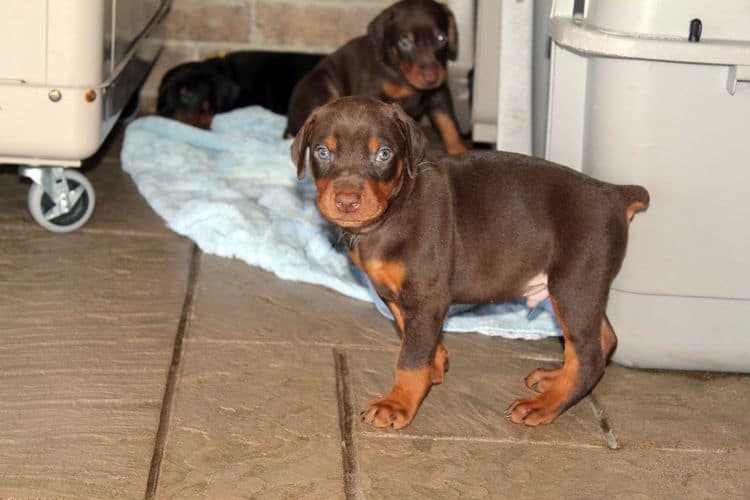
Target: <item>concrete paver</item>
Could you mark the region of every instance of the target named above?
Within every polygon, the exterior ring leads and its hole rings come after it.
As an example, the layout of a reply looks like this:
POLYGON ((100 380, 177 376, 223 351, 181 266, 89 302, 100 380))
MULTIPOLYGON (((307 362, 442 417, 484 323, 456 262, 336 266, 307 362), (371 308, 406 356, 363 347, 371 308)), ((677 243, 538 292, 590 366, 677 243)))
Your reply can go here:
POLYGON ((390 321, 376 313, 371 306, 324 288, 304 283, 285 282, 270 273, 248 265, 241 261, 203 254, 201 261, 201 277, 196 292, 193 336, 228 341, 246 341, 314 345, 345 345, 396 350, 401 343, 390 321))
POLYGON ((130 176, 120 168, 119 160, 107 158, 96 168, 86 172, 86 176, 95 188, 97 199, 97 205, 89 223, 84 227, 84 231, 107 232, 113 234, 147 234, 155 236, 163 236, 170 233, 166 228, 165 222, 152 210, 139 193, 130 176))
MULTIPOLYGON (((617 430, 619 440, 623 446, 639 448, 662 447, 689 450, 719 451, 739 448, 750 453, 750 379, 747 375, 700 372, 685 372, 630 369, 613 364, 608 369, 600 384, 594 391, 598 400, 606 410, 609 423, 617 430)), ((750 476, 750 455, 748 455, 748 476, 750 476)))
POLYGON ((750 479, 747 474, 748 455, 740 453, 698 453, 632 449, 614 450, 591 448, 451 440, 393 438, 389 439, 366 438, 357 443, 360 455, 361 488, 366 498, 458 499, 537 498, 587 499, 608 498, 626 499, 711 498, 746 498, 750 487, 750 479))
POLYGON ((0 280, 3 284, 0 309, 0 496, 139 497, 145 489, 166 376, 185 290, 190 243, 178 237, 147 238, 127 237, 81 232, 65 236, 48 233, 35 225, 26 230, 5 229, 1 244, 0 280))
MULTIPOLYGON (((527 373, 540 366, 538 362, 512 357, 492 358, 451 355, 449 335, 445 343, 449 351, 450 369, 443 384, 433 387, 411 425, 400 431, 382 431, 358 421, 357 432, 376 437, 383 433, 419 437, 488 439, 497 441, 606 446, 606 441, 590 407, 585 401, 564 414, 555 425, 532 429, 510 423, 503 415, 503 411, 516 398, 534 394, 523 385, 523 378, 527 373)), ((362 411, 370 400, 380 397, 392 387, 395 356, 389 353, 369 352, 348 352, 356 411, 362 411)))
POLYGON ((177 391, 177 398, 159 483, 158 498, 335 498, 342 495, 342 481, 340 437, 336 396, 334 360, 330 349, 323 349, 251 344, 214 344, 188 341, 177 391))

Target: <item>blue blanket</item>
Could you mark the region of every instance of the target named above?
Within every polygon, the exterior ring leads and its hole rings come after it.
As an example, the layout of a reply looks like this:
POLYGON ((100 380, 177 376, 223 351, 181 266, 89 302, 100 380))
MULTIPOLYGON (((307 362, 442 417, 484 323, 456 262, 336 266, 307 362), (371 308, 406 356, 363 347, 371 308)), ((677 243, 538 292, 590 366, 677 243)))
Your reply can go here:
MULTIPOLYGON (((350 264, 348 257, 330 245, 323 221, 314 203, 314 186, 309 182, 298 182, 290 157, 290 140, 281 139, 286 119, 257 106, 215 116, 210 132, 160 117, 144 117, 133 122, 127 128, 121 155, 123 168, 130 174, 142 195, 172 230, 193 240, 204 252, 239 259, 274 273, 282 279, 308 282, 328 287, 353 298, 374 302, 382 313, 391 318, 390 312, 374 293, 366 277, 350 264)), ((446 332, 476 332, 513 338, 536 339, 560 334, 547 300, 533 310, 526 309, 525 300, 478 306, 453 306, 444 325, 446 332)))

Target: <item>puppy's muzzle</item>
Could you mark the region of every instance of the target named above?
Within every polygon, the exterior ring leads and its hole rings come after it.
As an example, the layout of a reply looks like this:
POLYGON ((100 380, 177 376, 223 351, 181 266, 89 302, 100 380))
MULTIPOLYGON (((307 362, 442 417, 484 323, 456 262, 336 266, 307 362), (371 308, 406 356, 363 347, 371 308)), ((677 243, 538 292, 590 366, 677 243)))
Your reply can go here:
POLYGON ((434 85, 438 83, 440 79, 439 67, 437 63, 431 63, 427 64, 419 64, 420 75, 422 79, 426 85, 434 85))

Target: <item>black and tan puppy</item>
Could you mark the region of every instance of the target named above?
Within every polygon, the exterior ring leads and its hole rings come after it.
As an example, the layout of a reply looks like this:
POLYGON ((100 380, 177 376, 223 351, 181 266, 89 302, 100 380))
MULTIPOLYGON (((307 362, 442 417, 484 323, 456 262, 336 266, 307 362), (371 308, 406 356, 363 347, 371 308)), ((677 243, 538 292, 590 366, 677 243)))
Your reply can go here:
POLYGON ((328 56, 296 85, 289 104, 287 136, 291 137, 297 133, 313 109, 342 96, 368 96, 388 102, 397 102, 412 118, 418 119, 426 112, 441 138, 444 148, 448 153, 464 152, 466 148, 458 130, 449 89, 446 84, 447 60, 456 58, 458 38, 454 16, 448 8, 432 0, 403 0, 389 7, 369 23, 367 35, 355 38, 328 56))
POLYGON ((255 104, 279 114, 286 114, 288 103, 294 87, 323 57, 319 55, 279 52, 253 51, 239 51, 201 61, 183 63, 170 69, 161 80, 158 92, 157 114, 202 128, 209 128, 215 114, 221 113, 255 104))
POLYGON ((390 309, 403 336, 397 364, 395 384, 386 397, 370 402, 363 419, 374 426, 401 428, 410 423, 431 385, 442 382, 448 355, 441 342, 441 329, 448 308, 452 303, 477 304, 526 296, 530 302, 539 302, 548 293, 564 337, 564 361, 560 369, 535 369, 524 382, 539 395, 514 401, 506 411, 511 421, 532 426, 549 423, 588 393, 600 378, 617 340, 604 312, 610 288, 625 256, 629 222, 635 213, 648 207, 649 193, 641 186, 618 186, 602 182, 567 168, 537 158, 502 152, 472 152, 431 161, 425 158, 425 135, 399 107, 365 98, 343 98, 317 109, 298 133, 291 148, 300 179, 305 175, 307 155, 318 192, 317 204, 324 218, 343 228, 353 261, 367 273, 375 288, 390 309))

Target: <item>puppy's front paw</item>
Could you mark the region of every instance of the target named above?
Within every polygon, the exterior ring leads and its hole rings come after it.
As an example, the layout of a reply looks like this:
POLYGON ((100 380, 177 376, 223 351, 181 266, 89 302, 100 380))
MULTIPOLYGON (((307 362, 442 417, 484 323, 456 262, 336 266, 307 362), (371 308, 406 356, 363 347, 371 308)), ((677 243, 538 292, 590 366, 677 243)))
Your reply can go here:
POLYGON ((407 407, 408 406, 391 397, 384 397, 384 398, 372 401, 362 415, 363 422, 379 428, 391 427, 395 429, 400 429, 408 425, 413 418, 416 411, 407 407))
POLYGON ((563 406, 561 401, 549 392, 530 398, 520 399, 516 400, 505 410, 505 414, 513 423, 520 424, 522 423, 527 426, 534 426, 552 423, 561 412, 563 406))

